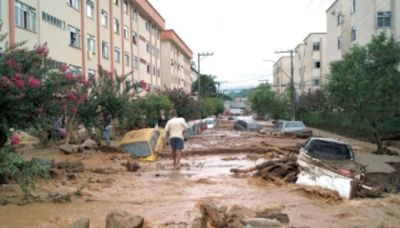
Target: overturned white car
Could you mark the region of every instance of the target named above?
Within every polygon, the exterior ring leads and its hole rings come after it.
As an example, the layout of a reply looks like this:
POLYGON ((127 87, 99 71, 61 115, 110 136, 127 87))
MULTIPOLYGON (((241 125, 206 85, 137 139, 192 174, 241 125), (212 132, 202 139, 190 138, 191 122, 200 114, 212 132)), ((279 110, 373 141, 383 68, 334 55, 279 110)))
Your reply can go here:
POLYGON ((361 186, 364 180, 364 174, 361 165, 355 163, 354 154, 350 145, 333 139, 317 138, 314 137, 307 140, 300 150, 297 162, 300 169, 296 183, 305 185, 318 186, 337 191, 340 196, 348 199, 354 196, 356 189, 361 186))

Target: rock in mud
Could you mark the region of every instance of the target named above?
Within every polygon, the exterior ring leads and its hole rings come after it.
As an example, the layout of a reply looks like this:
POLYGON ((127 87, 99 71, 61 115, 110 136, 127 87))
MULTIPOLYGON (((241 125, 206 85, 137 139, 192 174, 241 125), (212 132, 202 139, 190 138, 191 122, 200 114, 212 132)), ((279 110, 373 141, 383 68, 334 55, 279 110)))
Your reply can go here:
POLYGON ((135 161, 128 161, 126 164, 127 171, 131 172, 135 172, 139 169, 141 168, 139 164, 135 161))
POLYGON ((199 218, 195 218, 192 223, 191 226, 191 228, 204 228, 205 226, 204 221, 203 223, 203 219, 198 217, 199 218))
POLYGON ((77 220, 73 223, 71 224, 66 228, 89 228, 90 224, 90 222, 89 218, 81 218, 77 220))
POLYGON ((3 206, 7 205, 9 202, 7 199, 0 199, 0 205, 3 206))
POLYGON ((85 169, 84 164, 80 161, 64 161, 66 162, 62 162, 55 164, 55 166, 56 168, 65 170, 68 173, 76 173, 83 172, 85 169))
POLYGON ((96 168, 92 171, 95 173, 102 174, 110 175, 108 174, 114 174, 118 172, 118 170, 111 168, 98 168, 100 167, 96 168))
POLYGON ((132 215, 125 211, 112 211, 107 215, 106 220, 106 228, 139 228, 143 227, 144 218, 142 216, 132 215))
POLYGON ((79 146, 79 150, 83 151, 86 150, 93 150, 91 149, 95 150, 99 149, 99 147, 97 143, 97 142, 91 139, 87 139, 80 145, 79 146))
POLYGON ((57 192, 55 193, 50 193, 49 196, 52 200, 53 203, 62 203, 71 202, 71 194, 61 194, 57 192))
POLYGON ((245 227, 258 228, 280 228, 281 226, 281 225, 277 220, 261 218, 244 218, 246 219, 242 219, 242 221, 245 225, 245 227))
POLYGON ((31 159, 31 161, 36 163, 38 164, 42 167, 46 169, 48 169, 54 164, 54 160, 53 160, 42 158, 35 157, 31 159))
POLYGON ((203 218, 207 218, 208 221, 211 222, 212 225, 216 227, 224 227, 225 221, 225 212, 222 208, 222 210, 212 203, 208 203, 204 202, 200 204, 199 207, 202 212, 203 216, 203 218))
POLYGON ((66 154, 72 154, 77 153, 79 148, 78 147, 77 145, 65 144, 62 145, 61 146, 60 144, 59 149, 62 151, 66 154))
POLYGON ((262 210, 258 212, 257 212, 255 217, 259 218, 274 219, 275 219, 282 223, 289 223, 289 218, 287 214, 281 212, 284 208, 284 206, 280 205, 276 206, 272 205, 272 206, 265 208, 262 210))
POLYGON ((256 217, 256 212, 246 207, 238 205, 233 205, 231 208, 230 207, 226 213, 229 217, 231 217, 236 216, 240 218, 249 218, 256 217))

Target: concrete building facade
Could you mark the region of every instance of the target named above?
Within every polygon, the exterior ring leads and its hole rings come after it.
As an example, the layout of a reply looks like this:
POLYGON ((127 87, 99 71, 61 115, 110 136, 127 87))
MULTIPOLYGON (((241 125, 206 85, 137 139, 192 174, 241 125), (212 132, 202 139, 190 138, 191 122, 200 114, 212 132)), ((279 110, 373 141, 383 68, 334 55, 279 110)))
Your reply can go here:
POLYGON ((26 46, 30 48, 41 44, 46 43, 50 51, 50 57, 61 63, 67 63, 74 72, 89 77, 95 77, 98 65, 116 75, 123 75, 131 73, 129 80, 143 81, 149 84, 151 89, 158 89, 162 87, 161 62, 161 33, 165 28, 165 20, 147 0, 53 0, 49 1, 39 0, 5 0, 0 2, 1 18, 3 22, 3 32, 8 32, 7 42, 12 45, 22 41, 27 41, 26 46))
POLYGON ((191 93, 191 85, 192 81, 191 74, 191 61, 193 54, 190 49, 175 32, 174 30, 166 30, 161 33, 161 39, 162 61, 163 62, 162 69, 163 81, 162 86, 169 89, 183 89, 187 93, 191 93))
POLYGON ((328 60, 329 62, 341 59, 344 54, 348 53, 353 45, 365 45, 371 41, 373 36, 383 32, 394 37, 398 41, 400 41, 400 1, 396 0, 337 0, 326 10, 327 20, 327 31, 328 53, 328 60))
POLYGON ((298 90, 300 94, 301 94, 313 91, 320 89, 322 84, 326 82, 326 76, 328 72, 327 47, 327 33, 310 33, 304 40, 304 42, 299 51, 296 53, 297 57, 301 59, 300 65, 295 65, 296 70, 302 73, 302 77, 294 79, 299 82, 298 90))
POLYGON ((291 57, 289 56, 282 56, 277 60, 273 66, 273 79, 272 90, 275 92, 279 94, 283 94, 287 87, 288 88, 289 88, 290 82, 290 75, 291 63, 290 65, 291 57))

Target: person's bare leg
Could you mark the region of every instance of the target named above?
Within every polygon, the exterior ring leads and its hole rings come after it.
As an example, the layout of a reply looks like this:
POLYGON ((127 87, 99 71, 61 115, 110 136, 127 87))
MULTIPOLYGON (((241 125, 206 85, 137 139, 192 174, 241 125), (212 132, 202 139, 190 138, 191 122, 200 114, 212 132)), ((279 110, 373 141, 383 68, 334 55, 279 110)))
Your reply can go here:
POLYGON ((176 168, 177 160, 177 152, 174 150, 172 150, 173 164, 174 168, 176 168))
POLYGON ((177 167, 179 170, 180 166, 181 152, 181 150, 176 150, 176 155, 177 167))

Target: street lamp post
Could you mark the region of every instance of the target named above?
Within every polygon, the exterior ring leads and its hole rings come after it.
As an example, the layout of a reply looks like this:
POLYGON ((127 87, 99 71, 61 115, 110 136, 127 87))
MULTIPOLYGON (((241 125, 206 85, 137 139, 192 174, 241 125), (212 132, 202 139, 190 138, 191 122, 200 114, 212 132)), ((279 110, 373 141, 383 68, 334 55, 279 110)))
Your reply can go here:
POLYGON ((200 57, 202 56, 206 57, 208 56, 212 56, 214 55, 213 52, 209 53, 208 52, 206 53, 198 53, 198 92, 197 96, 198 94, 197 98, 199 102, 200 100, 200 90, 201 86, 200 79, 201 75, 200 70, 200 61, 201 61, 200 57))

